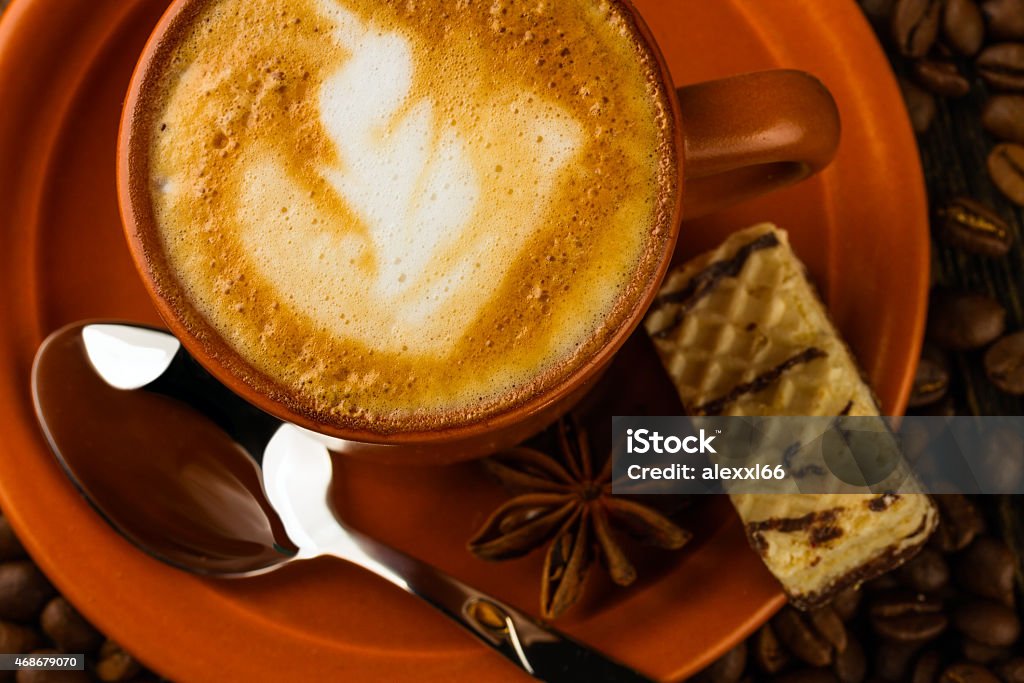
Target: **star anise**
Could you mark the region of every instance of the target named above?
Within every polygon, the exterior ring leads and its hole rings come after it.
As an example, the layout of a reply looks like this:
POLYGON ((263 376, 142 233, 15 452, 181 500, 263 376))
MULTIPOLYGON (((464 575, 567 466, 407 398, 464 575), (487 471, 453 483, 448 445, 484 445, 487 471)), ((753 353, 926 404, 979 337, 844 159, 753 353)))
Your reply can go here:
POLYGON ((522 556, 550 541, 544 564, 541 588, 541 613, 544 618, 553 619, 563 614, 580 596, 594 556, 600 556, 614 582, 627 587, 636 579, 636 570, 621 546, 616 531, 621 530, 643 542, 667 549, 678 549, 687 543, 692 535, 652 508, 630 499, 612 495, 612 463, 610 454, 596 473, 587 434, 571 419, 562 419, 557 427, 558 456, 552 456, 533 448, 521 446, 494 455, 484 461, 485 468, 516 495, 498 508, 468 544, 469 550, 484 560, 502 560, 522 556))

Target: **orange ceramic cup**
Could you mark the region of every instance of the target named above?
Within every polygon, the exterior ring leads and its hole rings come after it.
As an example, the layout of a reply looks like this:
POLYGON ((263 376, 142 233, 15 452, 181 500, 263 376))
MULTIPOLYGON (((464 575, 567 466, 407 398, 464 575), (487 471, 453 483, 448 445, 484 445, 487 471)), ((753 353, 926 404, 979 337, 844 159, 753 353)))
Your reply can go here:
MULTIPOLYGON (((218 360, 217 339, 200 338, 187 330, 173 301, 163 295, 155 277, 160 265, 152 262, 155 233, 147 191, 144 91, 158 49, 177 22, 184 21, 202 3, 217 0, 176 0, 161 19, 143 52, 129 88, 121 123, 118 153, 118 197, 129 246, 139 272, 163 319, 192 355, 217 378, 242 397, 267 412, 326 437, 334 450, 358 457, 396 463, 437 464, 479 457, 527 439, 555 420, 583 396, 643 318, 672 259, 680 222, 805 179, 822 169, 832 160, 839 142, 840 128, 837 108, 829 92, 817 79, 804 72, 789 70, 759 72, 681 88, 670 98, 678 163, 673 233, 666 243, 656 278, 639 291, 627 320, 592 357, 558 385, 495 417, 441 430, 382 434, 356 431, 312 420, 279 403, 218 360)), ((659 63, 665 93, 676 91, 669 70, 648 28, 628 0, 622 0, 634 15, 640 34, 659 63)))

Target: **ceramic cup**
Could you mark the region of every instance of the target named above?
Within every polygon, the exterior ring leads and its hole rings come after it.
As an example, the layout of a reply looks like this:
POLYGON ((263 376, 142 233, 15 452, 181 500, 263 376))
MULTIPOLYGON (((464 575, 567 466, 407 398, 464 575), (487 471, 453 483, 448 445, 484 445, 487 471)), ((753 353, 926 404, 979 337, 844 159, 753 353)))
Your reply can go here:
MULTIPOLYGON (((210 0, 175 0, 154 30, 134 73, 122 115, 118 153, 118 197, 129 246, 141 276, 163 319, 192 355, 217 378, 242 397, 267 412, 325 437, 332 449, 354 456, 395 463, 440 464, 482 456, 522 441, 554 421, 584 395, 643 318, 672 259, 681 220, 702 215, 807 178, 825 167, 835 155, 840 133, 838 110, 828 91, 814 76, 795 70, 776 70, 748 74, 680 88, 671 100, 678 179, 671 239, 666 240, 656 277, 638 291, 626 321, 585 363, 560 383, 495 417, 446 429, 385 435, 342 428, 314 421, 289 409, 220 360, 226 355, 217 351, 224 342, 214 335, 195 336, 187 330, 173 297, 166 297, 156 281, 163 265, 156 261, 155 230, 148 192, 147 151, 145 89, 152 86, 156 58, 173 28, 210 0)), ((659 63, 662 81, 668 92, 675 90, 666 62, 638 12, 627 2, 644 40, 659 63)))

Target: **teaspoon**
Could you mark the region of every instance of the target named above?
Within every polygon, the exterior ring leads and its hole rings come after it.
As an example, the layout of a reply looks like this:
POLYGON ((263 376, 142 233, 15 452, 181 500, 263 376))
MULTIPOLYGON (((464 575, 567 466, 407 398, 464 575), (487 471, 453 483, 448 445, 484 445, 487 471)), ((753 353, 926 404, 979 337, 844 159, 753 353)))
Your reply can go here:
POLYGON ((244 577, 270 571, 293 561, 328 555, 352 562, 431 604, 530 675, 546 681, 640 682, 650 679, 565 636, 540 621, 350 527, 334 516, 327 499, 333 471, 329 451, 312 433, 268 415, 232 393, 192 359, 171 334, 144 326, 110 323, 72 324, 52 334, 38 349, 32 373, 32 393, 38 419, 52 451, 80 492, 114 529, 151 556, 187 571, 208 576, 244 577))

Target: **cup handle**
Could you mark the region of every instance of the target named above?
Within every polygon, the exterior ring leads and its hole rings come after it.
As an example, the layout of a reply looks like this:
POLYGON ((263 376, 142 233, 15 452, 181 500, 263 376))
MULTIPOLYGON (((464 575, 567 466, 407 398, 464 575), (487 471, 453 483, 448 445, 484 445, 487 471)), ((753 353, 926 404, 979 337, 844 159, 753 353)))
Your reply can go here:
POLYGON ((839 114, 833 97, 819 80, 807 73, 795 70, 773 70, 742 75, 680 88, 677 92, 683 119, 686 189, 684 201, 684 219, 692 219, 807 178, 824 168, 834 158, 840 137, 839 114))

